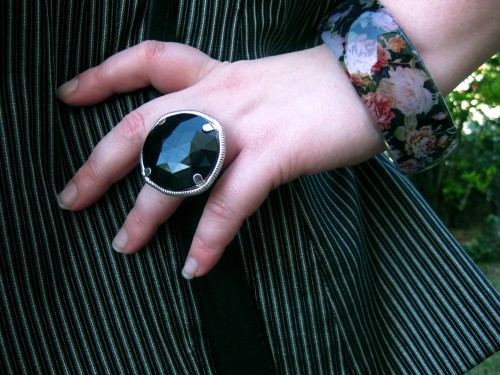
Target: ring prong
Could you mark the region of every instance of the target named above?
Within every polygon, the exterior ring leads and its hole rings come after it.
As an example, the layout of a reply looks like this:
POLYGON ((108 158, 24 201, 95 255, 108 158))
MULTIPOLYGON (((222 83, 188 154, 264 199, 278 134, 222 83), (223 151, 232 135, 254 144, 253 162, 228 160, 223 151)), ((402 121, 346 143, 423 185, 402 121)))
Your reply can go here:
POLYGON ((202 130, 207 133, 212 131, 215 130, 213 126, 209 123, 208 123, 204 125, 203 124, 202 130))
POLYGON ((198 173, 193 176, 193 180, 196 185, 199 185, 204 183, 204 181, 203 177, 199 174, 198 173))

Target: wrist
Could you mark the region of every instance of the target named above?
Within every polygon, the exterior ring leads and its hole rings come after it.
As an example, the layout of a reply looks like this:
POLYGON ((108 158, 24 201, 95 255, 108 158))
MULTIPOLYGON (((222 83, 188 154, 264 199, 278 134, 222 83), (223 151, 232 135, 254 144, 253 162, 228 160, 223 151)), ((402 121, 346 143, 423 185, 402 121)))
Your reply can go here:
POLYGON ((364 140, 360 143, 363 149, 357 148, 351 152, 356 152, 363 153, 363 155, 358 155, 353 159, 358 160, 366 160, 386 150, 386 145, 383 137, 377 127, 376 121, 367 107, 353 88, 350 80, 348 76, 338 63, 337 59, 333 55, 327 45, 323 44, 312 49, 314 56, 317 60, 317 65, 318 69, 323 70, 322 74, 326 81, 324 96, 325 96, 325 101, 330 103, 331 115, 332 118, 339 117, 339 121, 346 124, 351 124, 350 128, 357 132, 352 136, 364 140), (342 101, 338 100, 339 95, 332 95, 332 93, 341 93, 342 101))

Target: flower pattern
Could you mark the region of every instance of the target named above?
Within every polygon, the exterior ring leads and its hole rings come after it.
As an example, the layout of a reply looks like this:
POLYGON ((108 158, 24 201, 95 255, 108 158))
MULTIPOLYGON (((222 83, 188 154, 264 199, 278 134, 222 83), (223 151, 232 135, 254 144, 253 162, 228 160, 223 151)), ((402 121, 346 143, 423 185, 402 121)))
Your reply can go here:
POLYGON ((432 167, 450 154, 457 145, 456 130, 445 103, 430 75, 411 43, 392 17, 378 1, 370 0, 360 0, 356 2, 344 0, 339 2, 335 11, 321 23, 322 38, 343 67, 359 95, 373 116, 386 141, 389 154, 403 173, 415 173, 432 167))
POLYGON ((375 12, 371 13, 372 24, 374 28, 382 29, 384 32, 389 32, 394 31, 398 29, 398 25, 390 15, 386 12, 385 8, 380 8, 375 12))
POLYGON ((377 42, 368 37, 366 34, 356 35, 357 36, 351 35, 349 38, 349 42, 346 46, 347 52, 346 50, 344 62, 348 70, 353 73, 361 73, 369 71, 375 64, 377 60, 377 42))
POLYGON ((402 51, 406 46, 406 43, 403 38, 399 37, 394 37, 390 39, 389 39, 387 43, 387 47, 392 51, 398 53, 402 51))
POLYGON ((389 62, 390 56, 389 52, 378 44, 377 47, 377 62, 372 66, 371 70, 371 74, 374 74, 379 71, 383 68, 387 66, 389 62))
POLYGON ((384 95, 379 93, 374 92, 370 92, 362 97, 363 101, 370 111, 376 120, 378 126, 381 130, 389 128, 391 126, 391 122, 395 115, 392 111, 392 104, 391 99, 384 95))
POLYGON ((424 72, 418 69, 414 69, 407 67, 397 66, 390 74, 389 78, 382 78, 379 83, 378 91, 390 97, 394 106, 406 116, 415 115, 419 113, 428 113, 431 109, 433 105, 433 100, 432 93, 424 87, 425 83, 429 78, 424 72))
POLYGON ((436 147, 437 141, 431 126, 428 125, 417 128, 411 124, 410 126, 398 127, 395 135, 398 140, 405 142, 405 150, 407 154, 418 159, 424 157, 431 152, 436 147))

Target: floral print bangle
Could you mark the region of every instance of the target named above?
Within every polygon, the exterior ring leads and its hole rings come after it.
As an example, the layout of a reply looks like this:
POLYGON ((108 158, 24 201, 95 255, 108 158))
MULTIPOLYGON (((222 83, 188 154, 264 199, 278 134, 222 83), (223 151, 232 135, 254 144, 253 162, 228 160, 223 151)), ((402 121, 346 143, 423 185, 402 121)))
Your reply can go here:
POLYGON ((340 63, 360 97, 373 115, 384 137, 389 154, 401 172, 407 174, 419 172, 432 167, 449 155, 457 145, 456 130, 445 102, 424 64, 405 34, 387 11, 378 1, 368 0, 354 1, 340 1, 333 13, 322 21, 320 28, 322 39, 340 63))

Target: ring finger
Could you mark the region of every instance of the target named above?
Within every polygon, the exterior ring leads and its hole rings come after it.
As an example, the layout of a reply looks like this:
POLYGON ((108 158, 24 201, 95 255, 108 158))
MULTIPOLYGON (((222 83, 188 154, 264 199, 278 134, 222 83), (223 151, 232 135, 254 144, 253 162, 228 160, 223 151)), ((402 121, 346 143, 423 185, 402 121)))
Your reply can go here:
POLYGON ((146 245, 156 232, 159 226, 167 220, 175 211, 181 203, 184 198, 170 196, 163 194, 152 187, 146 184, 142 189, 137 198, 135 205, 128 215, 122 227, 113 241, 113 248, 119 252, 129 254, 134 252, 146 245))

